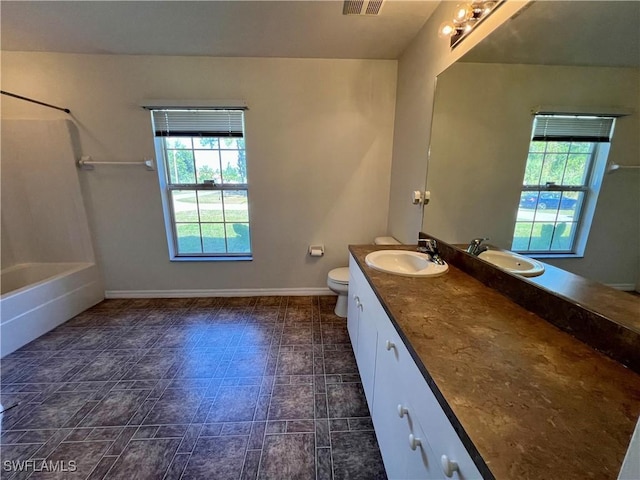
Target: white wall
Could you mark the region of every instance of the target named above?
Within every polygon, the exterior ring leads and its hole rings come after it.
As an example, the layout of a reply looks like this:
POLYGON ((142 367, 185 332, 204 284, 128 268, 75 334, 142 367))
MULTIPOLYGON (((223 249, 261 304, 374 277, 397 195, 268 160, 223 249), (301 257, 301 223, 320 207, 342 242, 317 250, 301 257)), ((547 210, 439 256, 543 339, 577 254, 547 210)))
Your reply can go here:
MULTIPOLYGON (((396 84, 396 61, 124 56, 10 52, 2 52, 2 89, 70 108, 79 132, 81 151, 95 160, 128 161, 154 156, 149 113, 138 106, 145 99, 245 99, 250 108, 245 117, 251 225, 254 256, 253 262, 169 262, 157 176, 139 167, 96 167, 95 171, 80 173, 83 193, 107 291, 282 288, 323 288, 328 270, 347 263, 347 244, 370 242, 374 236, 386 233, 396 84), (311 258, 306 254, 309 243, 324 243, 327 253, 322 259, 311 258)), ((61 118, 62 113, 4 97, 1 115, 6 118, 61 118)))
MULTIPOLYGON (((505 3, 483 22, 452 50, 447 39, 438 38, 438 27, 444 20, 451 20, 456 2, 446 1, 441 3, 400 58, 398 65, 398 87, 397 91, 393 154, 388 229, 390 233, 404 243, 416 243, 418 233, 422 224, 422 208, 411 204, 411 194, 413 190, 424 190, 427 173, 427 158, 429 145, 436 76, 443 71, 529 2, 513 0, 505 3)), ((428 231, 428 225, 424 227, 428 231)))
MULTIPOLYGON (((510 250, 529 143, 532 123, 531 108, 540 105, 568 106, 589 108, 616 107, 636 110, 635 114, 617 119, 609 157, 611 161, 624 165, 638 165, 640 161, 640 146, 637 139, 640 124, 637 112, 640 108, 640 73, 639 69, 523 65, 456 63, 439 76, 435 105, 427 186, 435 198, 425 209, 424 228, 438 237, 454 243, 464 243, 477 236, 488 236, 493 244, 510 250), (469 78, 479 88, 469 88, 469 78)), ((584 258, 544 259, 549 263, 588 278, 610 284, 634 286, 637 278, 637 259, 640 254, 640 173, 636 170, 622 170, 604 177, 584 258)))

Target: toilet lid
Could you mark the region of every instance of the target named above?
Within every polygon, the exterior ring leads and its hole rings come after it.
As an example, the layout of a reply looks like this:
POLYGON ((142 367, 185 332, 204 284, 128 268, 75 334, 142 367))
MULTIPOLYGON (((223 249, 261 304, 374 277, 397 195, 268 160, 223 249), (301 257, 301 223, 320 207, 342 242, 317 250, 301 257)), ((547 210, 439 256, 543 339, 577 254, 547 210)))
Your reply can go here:
POLYGON ((349 267, 342 267, 338 268, 329 271, 328 276, 329 279, 337 283, 344 284, 348 284, 349 280, 349 267))

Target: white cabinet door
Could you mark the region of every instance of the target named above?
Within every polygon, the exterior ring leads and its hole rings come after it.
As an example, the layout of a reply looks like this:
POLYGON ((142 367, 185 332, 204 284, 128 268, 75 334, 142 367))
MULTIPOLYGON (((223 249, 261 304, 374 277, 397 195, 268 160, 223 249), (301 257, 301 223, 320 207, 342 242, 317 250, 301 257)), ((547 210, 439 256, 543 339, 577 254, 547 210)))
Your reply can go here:
POLYGON ((374 390, 378 336, 378 332, 377 325, 381 318, 386 318, 385 312, 371 289, 367 287, 361 289, 361 309, 358 327, 358 350, 356 359, 369 409, 371 412, 375 399, 375 395, 374 390))
POLYGON ((409 425, 410 435, 406 440, 409 447, 409 451, 407 457, 407 473, 405 478, 408 480, 435 480, 444 480, 445 476, 442 470, 440 459, 435 454, 432 449, 427 436, 417 420, 411 416, 411 412, 415 410, 409 405, 408 423, 409 425))
POLYGON ((354 260, 350 257, 350 300, 353 306, 351 316, 348 320, 348 329, 353 345, 355 339, 354 352, 369 409, 371 411, 373 406, 377 343, 377 325, 381 318, 386 319, 386 315, 380 303, 357 265, 354 265, 354 260), (355 282, 356 287, 352 295, 352 282, 355 282), (353 320, 350 327, 349 320, 353 320))
POLYGON ((358 335, 358 328, 359 316, 361 305, 359 296, 360 292, 360 286, 365 280, 360 270, 352 256, 350 256, 350 260, 348 296, 348 303, 347 326, 348 332, 354 353, 357 355, 358 335))
POLYGON ((398 413, 398 405, 402 405, 401 384, 397 370, 397 358, 394 350, 387 351, 385 344, 388 337, 379 331, 378 340, 378 351, 377 366, 374 385, 374 394, 375 400, 372 411, 372 418, 387 475, 390 480, 405 480, 407 466, 408 442, 408 431, 403 420, 398 413))

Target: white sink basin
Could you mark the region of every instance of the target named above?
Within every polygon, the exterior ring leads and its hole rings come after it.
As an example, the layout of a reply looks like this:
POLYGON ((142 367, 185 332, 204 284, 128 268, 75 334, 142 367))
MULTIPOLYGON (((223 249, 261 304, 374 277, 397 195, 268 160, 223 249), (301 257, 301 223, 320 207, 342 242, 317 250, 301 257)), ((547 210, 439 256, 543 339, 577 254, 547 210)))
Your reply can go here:
POLYGON ((370 267, 376 270, 397 275, 413 277, 431 277, 445 274, 448 270, 448 264, 440 265, 431 261, 429 255, 413 251, 393 250, 382 250, 368 254, 365 258, 365 263, 370 267))
POLYGON ((545 270, 544 265, 536 260, 510 252, 492 250, 488 250, 479 254, 479 258, 498 267, 511 273, 517 274, 526 277, 533 277, 541 275, 545 270))

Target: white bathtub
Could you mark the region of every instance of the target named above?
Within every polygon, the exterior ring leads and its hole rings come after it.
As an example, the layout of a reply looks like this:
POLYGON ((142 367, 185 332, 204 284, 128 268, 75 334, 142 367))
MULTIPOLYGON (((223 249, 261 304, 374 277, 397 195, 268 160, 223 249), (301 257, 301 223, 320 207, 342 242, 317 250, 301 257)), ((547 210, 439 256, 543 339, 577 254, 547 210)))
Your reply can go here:
POLYGON ((30 263, 17 265, 0 271, 0 358, 5 356, 99 302, 104 298, 104 292, 97 266, 93 263, 30 263))

